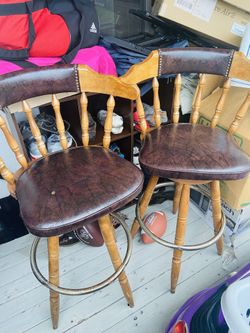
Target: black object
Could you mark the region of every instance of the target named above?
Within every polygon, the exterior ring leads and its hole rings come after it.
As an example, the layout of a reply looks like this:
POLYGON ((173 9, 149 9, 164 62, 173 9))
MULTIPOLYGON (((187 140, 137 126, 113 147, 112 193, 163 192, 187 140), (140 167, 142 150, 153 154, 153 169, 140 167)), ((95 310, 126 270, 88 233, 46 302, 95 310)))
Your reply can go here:
POLYGON ((64 0, 60 1, 56 0, 47 0, 49 10, 53 13, 61 15, 64 19, 67 24, 69 30, 71 35, 71 44, 67 54, 63 56, 63 61, 69 64, 76 54, 79 49, 93 46, 97 44, 100 36, 100 32, 99 21, 95 7, 94 1, 90 0, 64 0))
POLYGON ((146 56, 150 54, 151 50, 148 49, 144 47, 142 47, 136 44, 126 40, 111 36, 107 36, 103 37, 105 40, 105 42, 107 42, 113 45, 115 45, 130 51, 145 55, 146 56))
MULTIPOLYGON (((62 58, 65 63, 70 63, 75 56, 78 50, 82 48, 90 47, 97 44, 100 36, 100 31, 99 22, 94 2, 93 0, 32 0, 34 1, 0 4, 0 16, 4 16, 9 19, 13 16, 13 20, 17 16, 27 15, 28 23, 28 33, 27 31, 28 44, 27 48, 10 49, 0 48, 0 58, 3 59, 18 61, 18 60, 23 61, 29 57, 29 51, 35 39, 35 30, 32 15, 35 11, 48 8, 48 10, 53 14, 61 15, 65 21, 70 34, 71 40, 69 48, 66 55, 62 58)), ((24 67, 35 67, 31 65, 24 64, 24 67)), ((8 20, 6 24, 10 24, 10 20, 8 20)), ((22 66, 22 63, 18 64, 18 65, 22 66)))
POLYGON ((14 239, 22 236, 28 233, 28 232, 24 225, 19 213, 19 205, 17 200, 10 196, 7 197, 2 199, 0 199, 0 244, 5 243, 14 239))
MULTIPOLYGON (((212 41, 208 38, 198 35, 181 25, 168 19, 159 17, 154 15, 147 11, 138 9, 130 9, 130 13, 148 22, 150 22, 154 30, 154 36, 160 37, 160 41, 165 44, 164 48, 168 46, 167 44, 171 45, 174 41, 178 40, 182 40, 186 39, 187 40, 196 46, 203 47, 221 47, 228 48, 228 45, 222 42, 216 41, 212 41)), ((154 40, 152 39, 148 41, 144 37, 139 45, 144 46, 156 48, 157 44, 157 38, 154 40)), ((158 44, 158 49, 160 46, 158 44)))

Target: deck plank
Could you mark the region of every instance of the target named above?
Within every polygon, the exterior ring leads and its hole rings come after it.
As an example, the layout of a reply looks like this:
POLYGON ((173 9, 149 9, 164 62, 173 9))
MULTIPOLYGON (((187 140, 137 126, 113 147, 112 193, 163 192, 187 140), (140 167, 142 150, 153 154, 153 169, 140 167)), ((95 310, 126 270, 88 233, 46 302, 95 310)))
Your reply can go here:
MULTIPOLYGON (((117 282, 106 288, 93 294, 77 297, 61 296, 61 303, 58 333, 68 332, 73 333, 81 332, 102 333, 148 332, 161 333, 166 326, 174 311, 191 295, 201 289, 209 286, 226 275, 221 266, 221 258, 217 256, 215 246, 209 248, 202 251, 184 253, 180 280, 175 296, 169 292, 172 251, 157 244, 146 245, 140 242, 138 236, 134 241, 133 254, 126 271, 134 293, 135 307, 131 309, 127 307, 119 286, 117 282)), ((29 235, 3 245, 5 255, 0 255, 0 314, 0 332, 30 333, 55 332, 51 327, 49 309, 48 290, 37 282, 30 271, 28 253, 33 238, 29 235)), ((64 285, 78 287, 91 284, 106 277, 112 270, 105 248, 92 248, 79 243, 72 246, 61 249, 61 280, 64 285)), ((212 230, 191 207, 187 231, 187 242, 193 242, 202 241, 208 238, 208 233, 212 234, 212 230)), ((236 253, 240 259, 238 264, 242 265, 248 261, 247 251, 249 247, 250 231, 246 231, 237 241, 236 253)), ((167 239, 173 238, 176 218, 171 212, 171 202, 151 206, 151 211, 161 209, 167 212, 168 220, 167 239)), ((39 262, 43 270, 46 270, 46 248, 44 243, 39 250, 39 262)), ((123 254, 125 250, 125 237, 118 227, 118 245, 123 254)), ((131 222, 134 215, 134 208, 131 207, 125 210, 131 222)), ((0 253, 2 254, 2 245, 0 245, 0 253)))

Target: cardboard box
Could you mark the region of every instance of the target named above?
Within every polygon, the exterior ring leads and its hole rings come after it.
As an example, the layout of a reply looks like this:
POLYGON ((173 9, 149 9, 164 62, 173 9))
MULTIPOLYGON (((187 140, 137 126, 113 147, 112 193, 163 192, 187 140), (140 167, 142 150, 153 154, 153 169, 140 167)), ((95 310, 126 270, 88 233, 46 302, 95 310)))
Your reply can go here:
MULTIPOLYGON (((238 234, 242 232, 246 227, 250 227, 250 205, 238 210, 231 207, 222 199, 222 210, 225 215, 226 219, 225 236, 230 236, 233 234, 238 234)), ((213 224, 212 209, 211 200, 209 195, 206 195, 194 190, 191 190, 191 201, 196 208, 196 212, 202 217, 205 217, 205 221, 208 223, 211 228, 213 228, 213 224)), ((207 185, 199 185, 197 187, 207 191, 207 185)), ((209 189, 208 192, 209 194, 209 189)))
POLYGON ((239 8, 221 0, 156 0, 153 9, 153 13, 182 25, 199 34, 201 34, 211 39, 214 39, 228 45, 239 47, 243 36, 246 24, 250 22, 250 14, 239 8))
MULTIPOLYGON (((222 199, 234 209, 238 209, 250 204, 250 176, 248 176, 242 180, 232 181, 221 181, 221 193, 222 199)), ((231 87, 230 92, 227 98, 219 121, 218 126, 226 131, 230 125, 236 113, 246 97, 248 90, 246 89, 235 87, 231 87)), ((209 126, 218 100, 221 94, 222 88, 218 88, 202 101, 200 112, 199 123, 209 126)), ((246 152, 250 157, 250 112, 248 112, 243 120, 240 124, 234 136, 236 142, 242 150, 246 152)))

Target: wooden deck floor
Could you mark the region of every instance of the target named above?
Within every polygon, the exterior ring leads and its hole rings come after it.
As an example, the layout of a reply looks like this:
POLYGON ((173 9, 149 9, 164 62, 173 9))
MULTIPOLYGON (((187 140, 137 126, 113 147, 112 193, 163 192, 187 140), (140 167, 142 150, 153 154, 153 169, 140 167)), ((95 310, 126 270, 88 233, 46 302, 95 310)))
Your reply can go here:
MULTIPOLYGON (((133 254, 126 271, 134 293, 135 307, 132 309, 127 306, 117 282, 106 288, 94 294, 75 297, 61 296, 60 316, 58 332, 80 333, 160 333, 164 331, 171 317, 177 308, 189 297, 196 292, 222 279, 228 273, 222 269, 221 258, 217 256, 215 246, 209 248, 199 252, 184 252, 181 274, 176 293, 172 295, 169 290, 172 251, 156 244, 146 245, 142 244, 137 237, 134 241, 133 254)), ((0 245, 0 333, 6 333, 37 332, 41 333, 54 332, 51 328, 48 297, 48 290, 39 284, 32 274, 29 263, 29 251, 33 236, 27 235, 6 244, 0 245)), ((78 243, 72 246, 62 248, 60 253, 61 259, 61 285, 78 287, 90 285, 106 277, 113 271, 105 247, 94 248, 78 243)), ((204 240, 212 235, 212 230, 191 207, 187 231, 187 242, 195 242, 204 240)), ((249 230, 236 239, 236 252, 239 266, 246 264, 249 259, 250 230, 249 230)), ((175 217, 171 213, 171 201, 160 205, 151 206, 151 210, 165 210, 168 217, 167 239, 172 239, 175 228, 175 217)), ((39 266, 45 274, 47 265, 46 256, 46 244, 43 240, 39 249, 39 266)), ((125 250, 125 237, 118 227, 118 244, 123 254, 125 250)), ((130 218, 129 225, 134 214, 134 208, 130 207, 125 212, 130 218)))

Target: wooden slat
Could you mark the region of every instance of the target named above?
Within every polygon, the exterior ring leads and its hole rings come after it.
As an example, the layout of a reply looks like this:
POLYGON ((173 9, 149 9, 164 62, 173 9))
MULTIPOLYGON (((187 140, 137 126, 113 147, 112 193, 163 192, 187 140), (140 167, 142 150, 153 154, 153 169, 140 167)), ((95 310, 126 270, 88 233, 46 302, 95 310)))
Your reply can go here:
POLYGON ((33 117, 32 111, 27 101, 22 101, 22 104, 23 110, 26 114, 31 130, 32 134, 34 137, 36 141, 39 151, 42 155, 43 157, 47 156, 47 150, 45 145, 42 139, 41 133, 33 117))
POLYGON ((228 133, 233 134, 234 134, 237 129, 242 118, 244 117, 248 110, 250 105, 250 89, 246 98, 238 111, 233 121, 228 130, 228 133))
POLYGON ((145 114, 142 102, 140 96, 138 96, 136 100, 136 106, 139 120, 140 128, 142 132, 142 140, 147 131, 147 125, 145 117, 145 114))
POLYGON ((14 185, 15 183, 15 179, 14 175, 6 166, 2 158, 0 158, 0 173, 4 180, 5 179, 10 185, 14 185))
POLYGON ((58 99, 54 93, 52 96, 52 104, 54 111, 56 119, 56 124, 57 128, 60 138, 60 143, 63 150, 67 150, 68 145, 67 143, 67 139, 65 133, 65 128, 63 119, 61 115, 60 108, 60 103, 58 99))
POLYGON ((158 76, 159 62, 159 54, 158 50, 153 50, 150 54, 145 60, 141 62, 130 67, 130 68, 120 79, 124 82, 131 84, 136 84, 154 77, 158 76))
POLYGON ((179 117, 180 99, 180 94, 182 79, 181 81, 181 76, 182 75, 178 74, 175 79, 174 88, 173 104, 173 108, 172 115, 173 123, 176 124, 179 122, 179 117))
POLYGON ((22 154, 20 150, 17 142, 10 132, 5 121, 3 117, 0 116, 0 128, 1 128, 8 143, 11 149, 14 153, 20 165, 25 169, 28 167, 28 164, 24 154, 22 154))
POLYGON ((113 112, 115 105, 115 101, 113 96, 111 94, 107 102, 107 114, 104 125, 104 129, 103 146, 105 148, 109 148, 109 147, 111 140, 112 121, 113 112))
POLYGON ((204 74, 203 73, 200 77, 200 79, 198 85, 198 90, 197 90, 194 102, 192 108, 191 122, 192 124, 196 124, 198 120, 199 116, 199 112, 201 103, 202 96, 202 92, 206 82, 206 75, 204 74))
POLYGON ((250 60, 241 52, 235 52, 233 58, 233 59, 229 72, 228 77, 233 78, 237 78, 243 80, 250 81, 250 60))
POLYGON ((159 83, 156 77, 155 77, 152 84, 154 96, 154 116, 155 120, 156 128, 160 127, 161 123, 160 107, 159 90, 159 83))
POLYGON ((84 147, 87 147, 89 144, 89 123, 87 105, 88 107, 88 100, 86 95, 84 91, 81 95, 80 101, 81 109, 81 122, 82 138, 82 142, 84 147))
POLYGON ((217 104, 216 109, 214 115, 212 119, 211 126, 213 128, 215 128, 218 122, 222 111, 225 103, 226 98, 230 88, 230 79, 227 79, 223 86, 222 93, 220 98, 217 104))

